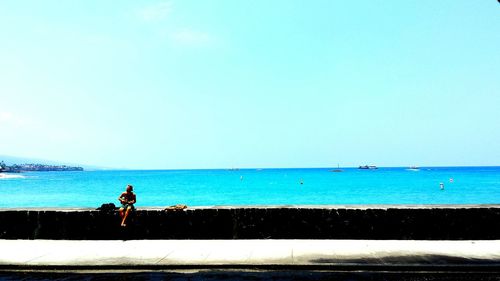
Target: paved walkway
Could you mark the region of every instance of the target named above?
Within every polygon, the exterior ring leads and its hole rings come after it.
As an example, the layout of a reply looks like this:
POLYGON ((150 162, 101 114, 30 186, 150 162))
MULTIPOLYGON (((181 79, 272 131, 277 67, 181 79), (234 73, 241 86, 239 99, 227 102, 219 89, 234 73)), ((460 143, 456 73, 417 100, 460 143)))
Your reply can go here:
POLYGON ((226 267, 305 267, 320 268, 381 266, 386 267, 417 266, 430 268, 435 267, 465 267, 469 266, 493 268, 500 268, 500 240, 486 241, 422 241, 400 240, 159 240, 101 241, 43 240, 0 240, 0 268, 14 269, 31 268, 73 268, 85 267, 94 268, 162 268, 191 267, 195 268, 226 267))

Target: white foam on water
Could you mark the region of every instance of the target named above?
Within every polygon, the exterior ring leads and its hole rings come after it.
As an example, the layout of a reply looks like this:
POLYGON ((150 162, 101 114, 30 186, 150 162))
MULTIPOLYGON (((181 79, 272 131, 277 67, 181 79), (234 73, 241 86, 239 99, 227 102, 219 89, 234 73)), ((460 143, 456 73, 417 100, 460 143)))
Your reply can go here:
POLYGON ((8 179, 21 178, 25 178, 25 176, 24 175, 14 174, 8 174, 0 173, 0 179, 8 179))

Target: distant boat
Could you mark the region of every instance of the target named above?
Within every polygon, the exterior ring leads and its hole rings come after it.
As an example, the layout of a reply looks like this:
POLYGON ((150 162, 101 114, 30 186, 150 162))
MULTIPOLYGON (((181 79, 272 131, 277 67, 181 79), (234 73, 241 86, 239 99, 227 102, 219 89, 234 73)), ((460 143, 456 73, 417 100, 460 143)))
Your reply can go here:
POLYGON ((358 169, 378 169, 378 167, 373 165, 366 165, 362 166, 359 166, 358 169))
POLYGON ((410 167, 406 170, 414 171, 418 171, 421 169, 417 166, 412 166, 410 167))
POLYGON ((332 172, 342 172, 344 171, 340 169, 339 164, 338 165, 337 169, 334 169, 330 171, 332 172))

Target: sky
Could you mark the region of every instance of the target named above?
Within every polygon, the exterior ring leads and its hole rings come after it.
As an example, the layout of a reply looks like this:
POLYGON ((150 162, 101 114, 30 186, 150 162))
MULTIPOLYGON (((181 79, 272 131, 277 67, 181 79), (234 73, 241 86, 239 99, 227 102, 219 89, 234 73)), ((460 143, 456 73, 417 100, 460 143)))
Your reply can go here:
POLYGON ((368 164, 380 166, 467 166, 500 165, 500 4, 496 1, 442 0, 406 1, 260 0, 104 1, 100 0, 40 1, 13 0, 0 2, 0 155, 38 158, 105 167, 133 169, 177 169, 358 166, 368 164))

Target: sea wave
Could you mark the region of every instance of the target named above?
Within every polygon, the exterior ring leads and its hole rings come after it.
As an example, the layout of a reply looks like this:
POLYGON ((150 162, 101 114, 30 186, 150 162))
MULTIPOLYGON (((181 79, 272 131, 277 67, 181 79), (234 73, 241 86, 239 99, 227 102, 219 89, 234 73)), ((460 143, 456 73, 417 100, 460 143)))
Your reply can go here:
POLYGON ((6 179, 21 178, 25 178, 25 176, 18 174, 6 174, 0 173, 0 179, 6 179))

